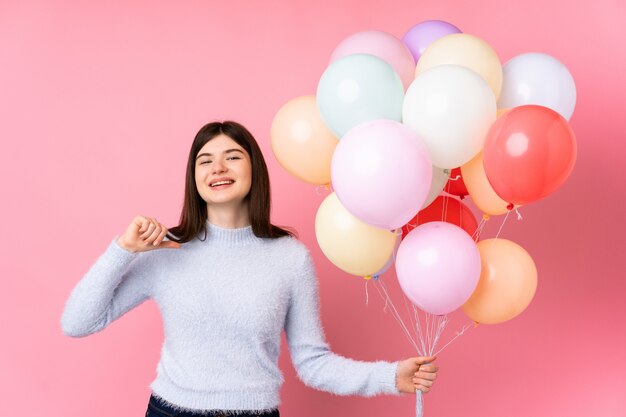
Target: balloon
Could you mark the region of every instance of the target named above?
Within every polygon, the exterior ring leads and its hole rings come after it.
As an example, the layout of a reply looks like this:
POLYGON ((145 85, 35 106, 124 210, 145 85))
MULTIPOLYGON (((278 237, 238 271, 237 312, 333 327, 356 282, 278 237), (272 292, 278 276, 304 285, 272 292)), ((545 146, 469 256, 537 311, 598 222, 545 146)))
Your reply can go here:
POLYGON ((428 195, 425 201, 422 205, 421 209, 425 208, 432 203, 443 190, 447 182, 451 172, 447 169, 443 169, 438 167, 432 166, 432 179, 431 184, 428 195))
POLYGON ((412 230, 419 225, 436 221, 443 221, 459 227, 464 230, 473 238, 478 228, 478 224, 475 217, 470 208, 457 199, 452 197, 444 196, 438 196, 433 203, 421 211, 408 223, 402 227, 402 240, 412 230))
MULTIPOLYGON (((475 204, 484 214, 491 215, 500 215, 509 211, 509 203, 501 199, 495 192, 489 183, 483 167, 483 152, 481 151, 471 160, 462 166, 461 170, 465 185, 472 200, 475 204)), ((511 109, 497 109, 497 117, 499 117, 511 109)), ((519 204, 513 207, 518 208, 519 204)))
POLYGON ((415 62, 411 53, 405 44, 397 38, 387 32, 371 30, 354 33, 343 40, 335 49, 331 57, 331 63, 342 57, 354 54, 368 54, 373 55, 387 62, 395 71, 399 75, 405 90, 414 79, 415 66, 415 62))
POLYGON ((483 165, 483 152, 479 152, 478 155, 461 167, 466 187, 475 205, 484 213, 488 215, 500 215, 509 211, 508 207, 509 203, 501 199, 495 192, 488 181, 483 165))
POLYGON ((508 108, 528 104, 541 105, 552 109, 562 115, 568 121, 574 110, 576 99, 576 88, 573 77, 569 71, 560 61, 549 55, 541 53, 525 53, 517 56, 508 61, 503 67, 503 83, 502 92, 498 102, 498 107, 508 108))
POLYGON ((433 165, 443 168, 456 168, 467 162, 482 149, 486 133, 496 117, 496 101, 487 83, 474 72, 464 67, 452 65, 442 65, 424 72, 417 77, 406 92, 403 108, 403 122, 417 133, 425 142, 430 152, 433 165))
POLYGON ((461 33, 461 30, 455 26, 447 22, 438 20, 428 20, 417 24, 410 29, 404 36, 402 40, 408 47, 414 58, 415 62, 418 62, 425 50, 431 43, 444 36, 455 33, 461 33))
POLYGON ((324 124, 317 108, 315 96, 303 96, 291 100, 280 108, 273 120, 270 133, 272 149, 277 159, 283 168, 301 180, 314 184, 330 184, 330 165, 333 153, 338 141, 324 124))
POLYGON ((400 121, 402 116, 402 105, 404 93, 402 82, 392 67, 380 58, 366 54, 354 54, 339 59, 332 63, 323 74, 319 82, 317 90, 317 102, 322 118, 331 131, 340 139, 351 128, 363 122, 378 119, 387 119, 400 121))
POLYGON ((473 239, 461 228, 445 222, 430 222, 419 226, 410 232, 400 245, 396 258, 396 270, 399 282, 403 291, 414 304, 425 312, 437 315, 442 315, 450 313, 465 303, 476 287, 480 274, 480 255, 473 239))
POLYGON ((444 187, 446 192, 450 194, 458 196, 463 198, 469 194, 464 182, 462 174, 460 168, 454 168, 450 174, 450 178, 447 182, 446 186, 444 187))
POLYGON ((423 209, 412 219, 406 225, 402 227, 402 240, 412 230, 418 226, 429 222, 442 221, 458 226, 464 230, 473 238, 478 227, 478 224, 474 215, 470 209, 458 199, 447 196, 438 196, 429 206, 423 209))
POLYGON ((384 273, 394 264, 397 251, 401 242, 400 236, 401 232, 397 230, 397 235, 393 251, 388 260, 386 264, 378 271, 371 275, 373 277, 378 277, 384 273))
POLYGON ((334 190, 346 209, 362 221, 371 225, 390 230, 401 227, 419 211, 428 194, 431 183, 432 165, 426 148, 417 136, 408 128, 401 123, 389 120, 377 120, 363 123, 350 130, 341 140, 334 153, 331 164, 331 177, 334 190))
POLYGON ((520 246, 512 241, 500 238, 481 241, 477 245, 481 257, 482 269, 479 282, 474 292, 462 308, 465 314, 477 323, 494 324, 509 320, 518 315, 528 306, 534 296, 537 285, 537 270, 534 262, 530 255, 520 246))
POLYGON ((347 273, 359 276, 365 276, 374 274, 386 264, 393 252, 397 234, 365 224, 356 218, 343 207, 334 192, 327 196, 318 209, 315 221, 315 230, 318 243, 325 256, 335 265, 347 273))
POLYGON ((542 106, 532 105, 524 105, 512 109, 502 115, 493 125, 487 134, 483 155, 485 172, 489 182, 498 196, 509 203, 518 204, 526 204, 547 196, 561 186, 570 174, 575 163, 577 150, 574 132, 564 118, 553 110, 542 106))
POLYGON ((497 55, 493 48, 483 40, 477 37, 470 35, 461 33, 448 35, 441 38, 432 43, 424 52, 416 66, 416 76, 436 66, 449 64, 462 66, 474 71, 482 77, 489 85, 496 99, 499 97, 502 86, 502 71, 501 64, 497 55))

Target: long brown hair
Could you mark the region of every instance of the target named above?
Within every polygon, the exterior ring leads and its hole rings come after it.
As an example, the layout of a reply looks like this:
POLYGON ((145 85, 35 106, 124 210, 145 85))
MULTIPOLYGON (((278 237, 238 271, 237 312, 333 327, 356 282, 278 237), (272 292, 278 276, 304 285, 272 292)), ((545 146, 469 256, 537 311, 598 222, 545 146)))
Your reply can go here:
POLYGON ((202 127, 197 133, 190 149, 186 172, 184 201, 179 225, 169 229, 167 237, 172 240, 181 243, 187 242, 195 238, 200 232, 204 232, 206 238, 207 203, 203 200, 198 192, 195 181, 195 162, 197 154, 204 145, 216 136, 223 134, 229 137, 246 150, 250 156, 252 177, 250 191, 243 201, 249 205, 249 215, 253 233, 259 238, 276 238, 284 236, 296 236, 296 232, 270 224, 270 210, 271 204, 269 175, 263 155, 253 135, 242 125, 233 121, 225 121, 223 122, 211 122, 202 127))

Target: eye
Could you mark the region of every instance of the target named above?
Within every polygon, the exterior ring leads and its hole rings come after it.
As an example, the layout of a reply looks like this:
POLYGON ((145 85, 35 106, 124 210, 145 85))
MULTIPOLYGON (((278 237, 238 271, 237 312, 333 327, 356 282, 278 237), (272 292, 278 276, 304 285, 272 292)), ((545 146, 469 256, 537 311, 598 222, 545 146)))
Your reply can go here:
POLYGON ((200 163, 200 165, 210 163, 213 161, 207 160, 205 161, 200 163))
POLYGON ((241 159, 241 158, 237 156, 233 156, 226 159, 232 159, 236 160, 241 159))

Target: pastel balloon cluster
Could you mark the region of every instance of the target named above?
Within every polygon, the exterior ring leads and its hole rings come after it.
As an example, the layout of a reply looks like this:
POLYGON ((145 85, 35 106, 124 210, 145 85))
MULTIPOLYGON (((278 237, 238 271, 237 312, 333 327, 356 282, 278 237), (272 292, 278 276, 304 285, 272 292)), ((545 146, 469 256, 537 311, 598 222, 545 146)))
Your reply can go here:
POLYGON ((365 31, 352 34, 337 45, 319 81, 316 94, 294 98, 277 112, 271 127, 271 145, 278 162, 295 177, 312 184, 333 187, 333 192, 320 204, 315 221, 316 237, 323 252, 337 267, 353 275, 369 277, 380 275, 394 263, 401 287, 411 302, 430 314, 447 314, 461 307, 468 316, 479 323, 498 323, 514 317, 526 308, 536 289, 536 269, 530 256, 521 246, 504 239, 489 239, 478 242, 477 223, 470 209, 454 197, 441 195, 444 189, 450 194, 470 198, 486 216, 501 214, 549 195, 564 183, 574 166, 576 155, 575 137, 568 121, 575 106, 576 92, 572 76, 564 65, 547 54, 535 53, 518 55, 502 66, 494 49, 485 41, 443 21, 431 20, 414 25, 401 40, 383 31, 365 31))

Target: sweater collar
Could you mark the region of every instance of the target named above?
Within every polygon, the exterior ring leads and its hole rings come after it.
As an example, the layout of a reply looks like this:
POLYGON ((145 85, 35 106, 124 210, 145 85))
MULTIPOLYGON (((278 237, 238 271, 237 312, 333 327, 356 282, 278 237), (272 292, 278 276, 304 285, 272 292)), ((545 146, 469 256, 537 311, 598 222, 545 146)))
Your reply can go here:
POLYGON ((233 247, 244 245, 251 243, 258 239, 253 232, 251 225, 240 228, 225 228, 212 224, 208 219, 205 223, 207 233, 205 241, 204 238, 204 233, 200 232, 198 239, 201 239, 208 243, 212 243, 220 246, 233 247))

